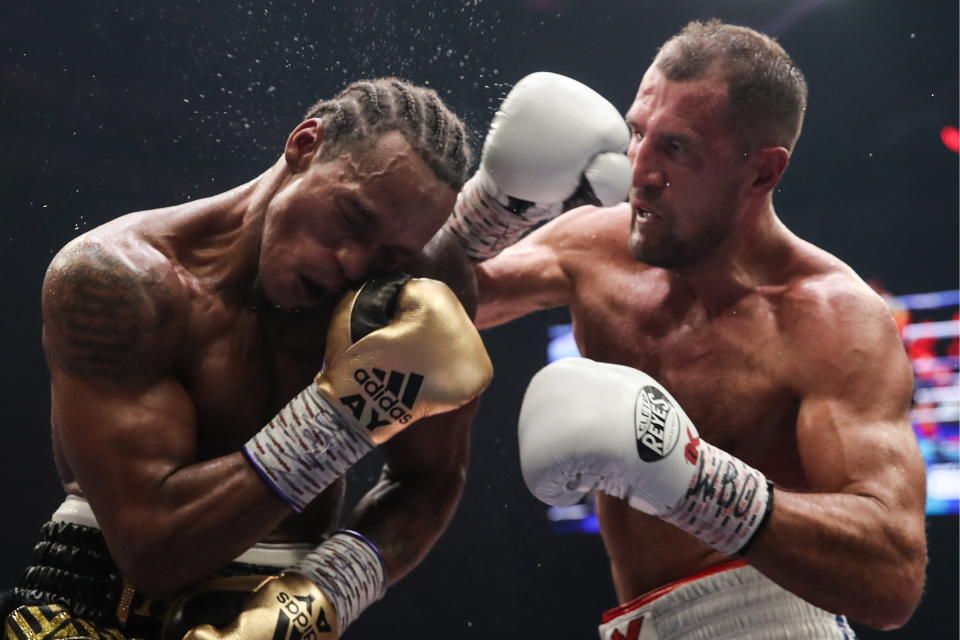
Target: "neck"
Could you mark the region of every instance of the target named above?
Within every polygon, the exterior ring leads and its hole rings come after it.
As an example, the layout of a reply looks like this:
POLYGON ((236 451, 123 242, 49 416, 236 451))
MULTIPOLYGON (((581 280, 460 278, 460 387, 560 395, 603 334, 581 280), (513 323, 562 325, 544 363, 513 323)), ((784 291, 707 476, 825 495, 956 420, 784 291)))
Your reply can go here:
POLYGON ((272 198, 290 180, 281 160, 254 180, 224 193, 180 206, 181 216, 173 216, 172 229, 168 238, 180 263, 208 289, 217 291, 226 299, 245 304, 249 302, 254 280, 257 276, 264 219, 272 198))
POLYGON ((683 279, 708 309, 719 311, 729 306, 748 293, 761 286, 777 284, 785 262, 789 259, 789 252, 792 234, 779 219, 773 209, 771 201, 767 200, 763 207, 742 212, 732 232, 717 245, 694 263, 675 270, 674 274, 683 279))

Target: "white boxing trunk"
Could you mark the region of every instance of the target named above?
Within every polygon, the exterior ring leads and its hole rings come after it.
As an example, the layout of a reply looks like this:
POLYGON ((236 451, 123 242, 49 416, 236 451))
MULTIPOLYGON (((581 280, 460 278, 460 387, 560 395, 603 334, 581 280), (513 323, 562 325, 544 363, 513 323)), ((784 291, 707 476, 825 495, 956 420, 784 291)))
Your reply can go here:
POLYGON ((662 587, 606 612, 599 627, 600 640, 822 640, 826 639, 855 640, 856 636, 844 616, 832 614, 809 603, 777 585, 741 560, 734 560, 662 587))

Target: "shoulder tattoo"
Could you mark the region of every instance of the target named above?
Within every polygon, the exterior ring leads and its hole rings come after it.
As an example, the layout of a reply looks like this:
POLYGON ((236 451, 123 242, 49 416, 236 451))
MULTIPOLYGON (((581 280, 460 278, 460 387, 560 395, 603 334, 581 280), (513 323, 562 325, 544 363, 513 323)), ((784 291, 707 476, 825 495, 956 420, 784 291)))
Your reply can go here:
POLYGON ((50 274, 44 293, 45 321, 52 324, 57 338, 54 343, 53 360, 73 375, 121 381, 148 373, 152 359, 158 355, 157 349, 162 330, 170 324, 174 316, 169 287, 155 271, 148 268, 140 271, 114 254, 98 246, 87 246, 78 249, 50 274))

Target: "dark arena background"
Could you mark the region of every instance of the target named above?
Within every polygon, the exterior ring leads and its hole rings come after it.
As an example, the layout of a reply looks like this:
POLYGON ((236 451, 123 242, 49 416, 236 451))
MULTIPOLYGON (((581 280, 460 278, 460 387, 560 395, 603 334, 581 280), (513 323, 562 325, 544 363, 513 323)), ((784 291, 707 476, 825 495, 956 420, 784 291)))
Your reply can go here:
MULTIPOLYGON (((360 77, 399 75, 434 87, 468 123, 478 149, 501 96, 522 76, 537 69, 559 72, 587 83, 625 111, 657 46, 689 20, 715 17, 761 29, 779 39, 807 76, 811 90, 805 130, 774 202, 781 217, 797 234, 836 254, 888 296, 918 374, 913 421, 930 469, 928 583, 921 606, 907 627, 884 635, 858 625, 861 638, 958 638, 957 304, 958 270, 958 5, 956 0, 705 0, 674 2, 659 0, 394 0, 182 2, 8 0, 0 9, 3 209, 0 215, 0 252, 4 285, 2 399, 6 415, 0 436, 3 550, 0 554, 0 586, 16 582, 42 525, 62 499, 50 453, 48 381, 40 344, 39 288, 50 257, 69 239, 121 214, 205 197, 250 180, 275 161, 289 132, 308 105, 360 77)), ((519 471, 515 428, 522 392, 531 375, 547 361, 550 339, 561 339, 567 314, 553 310, 484 333, 498 372, 474 424, 469 478, 458 514, 429 558, 347 631, 346 638, 553 638, 567 640, 594 638, 600 613, 615 603, 601 540, 591 531, 589 505, 570 513, 549 512, 525 490, 519 471)), ((351 473, 353 496, 372 484, 379 463, 374 454, 351 473)))

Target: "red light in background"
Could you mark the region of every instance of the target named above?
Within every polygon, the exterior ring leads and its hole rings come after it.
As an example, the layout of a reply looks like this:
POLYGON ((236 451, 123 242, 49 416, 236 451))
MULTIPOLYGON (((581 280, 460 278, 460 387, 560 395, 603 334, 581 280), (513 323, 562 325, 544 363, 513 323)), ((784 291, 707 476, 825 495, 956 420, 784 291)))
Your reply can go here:
POLYGON ((954 152, 958 152, 960 149, 960 132, 957 127, 949 126, 944 126, 940 132, 940 136, 943 143, 946 147, 954 152))

